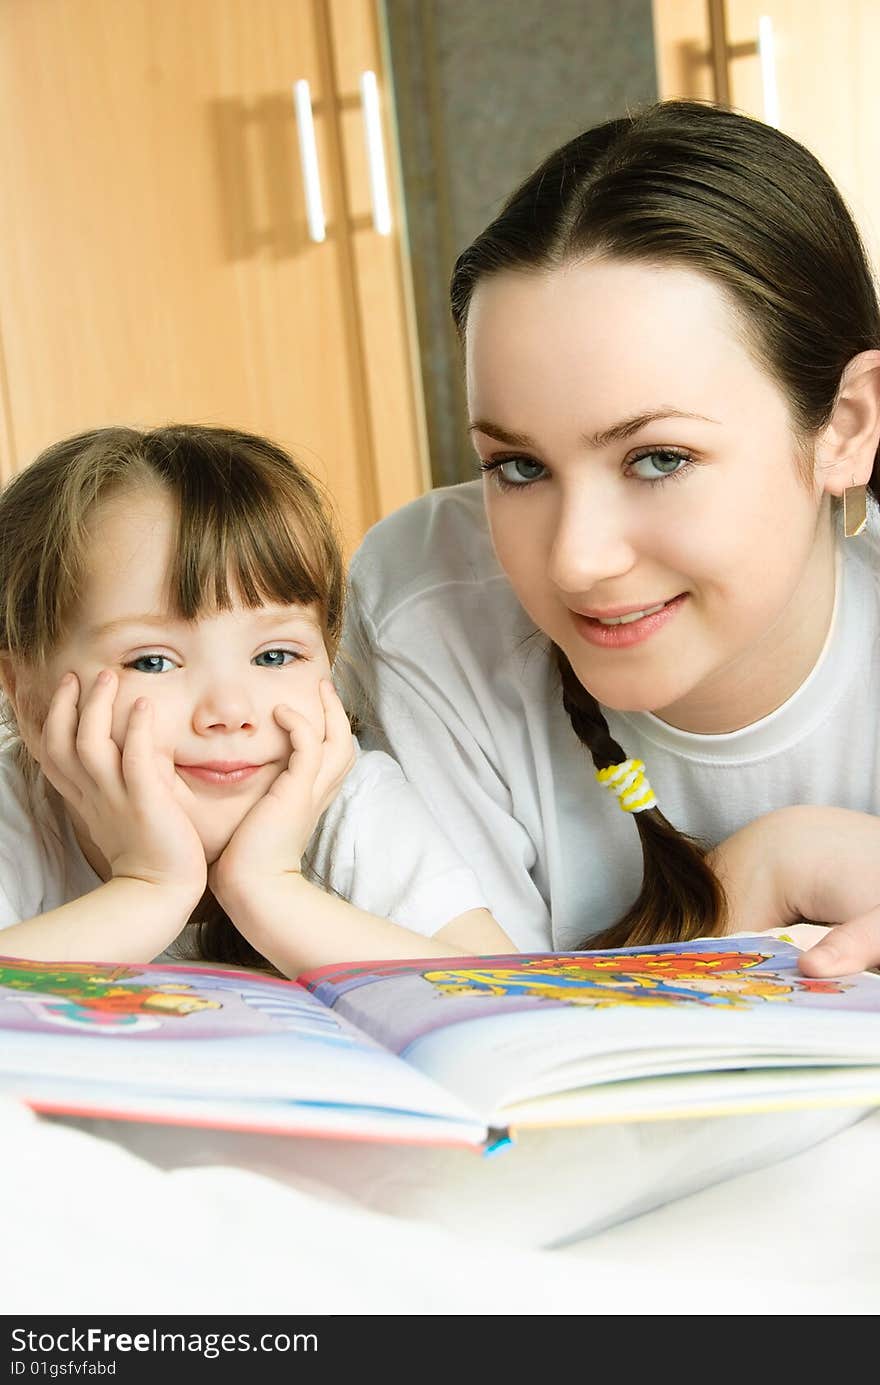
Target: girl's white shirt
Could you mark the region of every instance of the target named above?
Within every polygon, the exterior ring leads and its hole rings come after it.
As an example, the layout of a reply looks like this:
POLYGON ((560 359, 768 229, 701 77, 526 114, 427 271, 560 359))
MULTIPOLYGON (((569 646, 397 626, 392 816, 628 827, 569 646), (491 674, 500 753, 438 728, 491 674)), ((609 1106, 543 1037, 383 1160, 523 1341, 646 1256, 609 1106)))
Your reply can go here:
MULTIPOLYGON (((464 912, 487 906, 485 893, 444 836, 397 766, 385 754, 360 752, 339 793, 322 818, 308 850, 312 867, 324 884, 359 907, 429 936, 464 912)), ((60 798, 40 776, 32 789, 27 785, 10 742, 0 749, 0 929, 58 907, 99 888, 101 881, 84 857, 60 798)))
MULTIPOLYGON (((495 918, 522 950, 568 949, 614 922, 637 895, 643 870, 636 824, 595 780, 592 762, 578 741, 562 708, 559 680, 546 641, 519 605, 493 553, 483 509, 480 481, 431 492, 371 529, 353 561, 344 660, 347 699, 363 719, 361 741, 392 753, 486 890, 495 918)), ((797 692, 771 715, 730 735, 698 735, 671 728, 651 714, 607 713, 610 730, 627 755, 642 758, 661 809, 673 824, 712 845, 766 811, 797 803, 832 805, 873 813, 880 811, 880 553, 874 508, 868 534, 841 543, 833 619, 821 657, 797 692)))

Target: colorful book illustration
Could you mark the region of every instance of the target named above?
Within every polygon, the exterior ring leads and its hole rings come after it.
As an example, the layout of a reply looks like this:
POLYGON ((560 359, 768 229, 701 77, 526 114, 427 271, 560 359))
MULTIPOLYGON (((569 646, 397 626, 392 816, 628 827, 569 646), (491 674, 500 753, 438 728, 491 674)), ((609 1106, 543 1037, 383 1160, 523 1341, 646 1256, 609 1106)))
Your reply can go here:
POLYGON ((797 969, 798 948, 786 940, 761 934, 613 951, 499 956, 329 966, 290 982, 244 971, 198 966, 63 964, 0 958, 0 1090, 45 1111, 281 1133, 496 1147, 527 1127, 691 1116, 807 1106, 880 1104, 880 976, 865 973, 835 980, 806 979, 797 969))

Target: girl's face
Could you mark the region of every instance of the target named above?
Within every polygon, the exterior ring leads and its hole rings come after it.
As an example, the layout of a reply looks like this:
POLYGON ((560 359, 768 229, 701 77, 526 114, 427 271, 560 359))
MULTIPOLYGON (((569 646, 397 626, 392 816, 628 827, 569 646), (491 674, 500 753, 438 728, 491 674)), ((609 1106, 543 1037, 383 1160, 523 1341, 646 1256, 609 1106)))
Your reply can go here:
POLYGON ((210 863, 219 856, 244 817, 286 767, 291 751, 290 738, 273 717, 273 710, 282 702, 302 713, 323 735, 324 719, 318 684, 331 673, 318 611, 310 606, 273 604, 254 610, 241 606, 188 623, 167 613, 165 585, 174 539, 174 515, 170 500, 157 489, 130 492, 111 498, 91 527, 92 565, 85 591, 67 639, 50 662, 48 695, 68 669, 76 673, 81 686, 80 706, 102 668, 113 669, 120 679, 112 720, 112 738, 121 749, 132 705, 139 696, 149 697, 154 709, 154 738, 158 754, 171 761, 193 795, 194 808, 189 809, 210 863))
POLYGON ((484 279, 472 297, 467 330, 467 373, 472 432, 485 476, 485 500, 495 551, 521 603, 534 621, 566 654, 583 686, 611 709, 654 711, 675 726, 706 733, 737 729, 772 711, 800 685, 818 656, 829 625, 834 593, 833 538, 820 486, 804 479, 785 396, 749 354, 726 299, 709 279, 685 269, 596 260, 541 273, 506 272, 484 279))

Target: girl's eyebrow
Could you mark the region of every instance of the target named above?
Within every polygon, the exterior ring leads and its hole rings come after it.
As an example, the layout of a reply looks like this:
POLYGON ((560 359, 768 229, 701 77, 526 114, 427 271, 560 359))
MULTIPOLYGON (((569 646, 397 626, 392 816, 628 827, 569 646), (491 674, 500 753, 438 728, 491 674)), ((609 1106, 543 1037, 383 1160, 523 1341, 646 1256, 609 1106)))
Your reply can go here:
MULTIPOLYGON (((716 424, 721 422, 703 415, 666 406, 655 409, 644 410, 595 434, 586 436, 584 440, 589 447, 599 449, 611 442, 626 439, 649 424, 663 419, 678 418, 691 419, 716 424)), ((512 432, 489 420, 478 419, 469 425, 469 432, 479 431, 509 446, 534 448, 538 446, 528 435, 512 432)))
MULTIPOLYGON (((111 634, 122 628, 134 626, 164 629, 170 626, 192 624, 172 614, 143 613, 127 615, 90 627, 87 633, 90 638, 96 638, 111 634)), ((320 621, 317 615, 307 608, 290 608, 280 607, 253 612, 255 620, 262 625, 270 625, 282 623, 303 622, 320 631, 320 621)))
POLYGON ((89 637, 94 638, 113 633, 118 629, 132 625, 156 628, 165 628, 170 625, 176 623, 175 618, 169 615, 165 616, 152 614, 133 614, 116 618, 90 627, 87 632, 89 637))
POLYGON ((284 622, 301 621, 320 628, 320 620, 314 611, 306 607, 287 607, 267 608, 261 613, 254 613, 257 620, 265 624, 284 622))

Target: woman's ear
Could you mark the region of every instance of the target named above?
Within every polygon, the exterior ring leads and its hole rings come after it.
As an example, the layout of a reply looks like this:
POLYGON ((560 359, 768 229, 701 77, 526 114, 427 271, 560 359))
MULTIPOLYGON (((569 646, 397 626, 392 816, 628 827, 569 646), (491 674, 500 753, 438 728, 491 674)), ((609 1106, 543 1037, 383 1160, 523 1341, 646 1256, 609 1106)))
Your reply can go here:
POLYGON ((880 350, 870 350, 855 356, 845 367, 831 418, 816 440, 816 475, 822 491, 840 497, 848 487, 866 485, 870 479, 880 442, 880 350))

